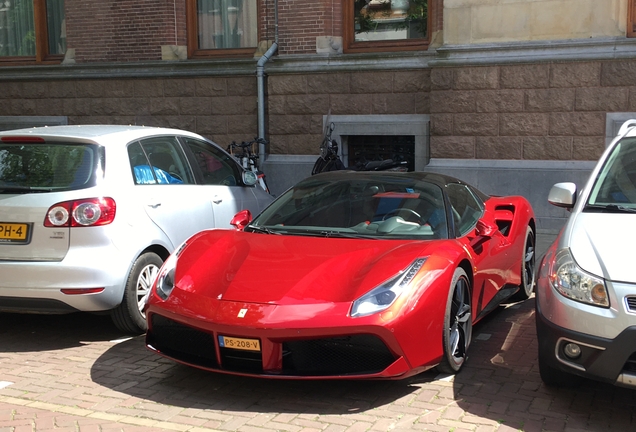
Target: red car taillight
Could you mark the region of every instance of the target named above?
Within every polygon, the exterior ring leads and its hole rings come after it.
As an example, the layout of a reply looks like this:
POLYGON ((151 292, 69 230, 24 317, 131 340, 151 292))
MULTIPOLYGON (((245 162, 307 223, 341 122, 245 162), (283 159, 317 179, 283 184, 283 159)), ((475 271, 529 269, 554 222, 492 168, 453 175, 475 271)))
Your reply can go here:
POLYGON ((44 223, 44 227, 76 227, 99 226, 108 225, 114 221, 116 210, 116 205, 114 199, 110 198, 93 198, 89 199, 75 200, 57 203, 49 208, 44 223))

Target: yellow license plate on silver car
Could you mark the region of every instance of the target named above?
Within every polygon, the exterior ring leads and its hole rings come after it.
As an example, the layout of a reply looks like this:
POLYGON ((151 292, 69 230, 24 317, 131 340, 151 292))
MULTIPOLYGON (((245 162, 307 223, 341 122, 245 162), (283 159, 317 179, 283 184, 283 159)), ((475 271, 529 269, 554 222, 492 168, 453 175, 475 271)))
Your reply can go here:
POLYGON ((260 352, 261 350, 260 341, 256 339, 239 338, 223 336, 218 336, 219 343, 220 347, 224 348, 228 348, 242 350, 260 352))
POLYGON ((29 240, 29 224, 25 223, 14 223, 0 222, 0 243, 27 243, 29 240))

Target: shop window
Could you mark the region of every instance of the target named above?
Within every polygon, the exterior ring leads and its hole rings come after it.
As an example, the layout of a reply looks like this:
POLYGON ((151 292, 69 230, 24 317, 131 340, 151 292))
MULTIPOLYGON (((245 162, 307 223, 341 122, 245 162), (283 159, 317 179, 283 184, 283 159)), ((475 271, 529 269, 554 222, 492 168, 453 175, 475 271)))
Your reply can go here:
POLYGON ((56 63, 61 61, 66 50, 66 32, 65 25, 64 0, 4 0, 0 9, 0 63, 18 64, 39 63, 56 63))
POLYGON ((343 8, 344 48, 345 52, 390 51, 427 49, 430 38, 430 27, 431 21, 430 0, 345 0, 343 8))
POLYGON ((187 21, 188 58, 221 56, 225 57, 234 56, 252 56, 258 44, 258 0, 188 0, 186 9, 187 21))

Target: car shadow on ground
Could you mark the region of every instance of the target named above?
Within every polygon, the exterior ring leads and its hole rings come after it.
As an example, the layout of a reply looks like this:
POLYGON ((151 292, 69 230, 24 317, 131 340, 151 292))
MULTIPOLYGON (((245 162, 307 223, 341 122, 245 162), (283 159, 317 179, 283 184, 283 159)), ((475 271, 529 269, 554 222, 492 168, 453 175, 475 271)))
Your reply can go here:
POLYGON ((106 341, 121 337, 122 333, 116 329, 109 316, 84 313, 77 313, 58 315, 0 313, 0 352, 37 352, 75 347, 83 345, 87 342, 106 341))
POLYGON ((490 420, 492 425, 503 424, 515 430, 572 430, 591 431, 636 430, 636 391, 590 380, 582 380, 578 386, 570 388, 551 388, 544 385, 539 374, 535 321, 534 298, 522 302, 502 305, 497 312, 490 315, 476 326, 469 360, 462 371, 453 378, 453 398, 464 411, 477 417, 490 420))
MULTIPOLYGON (((145 348, 143 335, 115 345, 96 360, 91 371, 91 377, 94 382, 135 397, 167 405, 188 408, 218 410, 238 410, 252 412, 339 414, 359 413, 391 403, 419 389, 404 381, 285 380, 245 377, 210 372, 182 365, 161 357, 145 348)), ((430 374, 429 379, 433 379, 436 374, 430 374)))

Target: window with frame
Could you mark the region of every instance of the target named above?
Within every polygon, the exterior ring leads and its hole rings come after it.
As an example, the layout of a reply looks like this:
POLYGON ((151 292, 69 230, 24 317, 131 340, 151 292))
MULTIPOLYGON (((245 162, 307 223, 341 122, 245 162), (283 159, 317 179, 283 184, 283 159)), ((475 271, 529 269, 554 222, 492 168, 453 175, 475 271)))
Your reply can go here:
POLYGON ((627 37, 631 38, 636 37, 636 0, 628 0, 627 27, 627 37))
POLYGON ((61 61, 66 51, 66 38, 64 0, 2 0, 0 11, 0 63, 22 64, 27 63, 55 63, 61 61))
POLYGON ((430 39, 430 25, 431 21, 430 6, 431 0, 345 0, 343 7, 343 30, 344 52, 394 51, 427 49, 430 39))
POLYGON ((226 57, 231 56, 252 56, 258 44, 258 20, 259 0, 186 0, 188 58, 220 56, 226 57))

